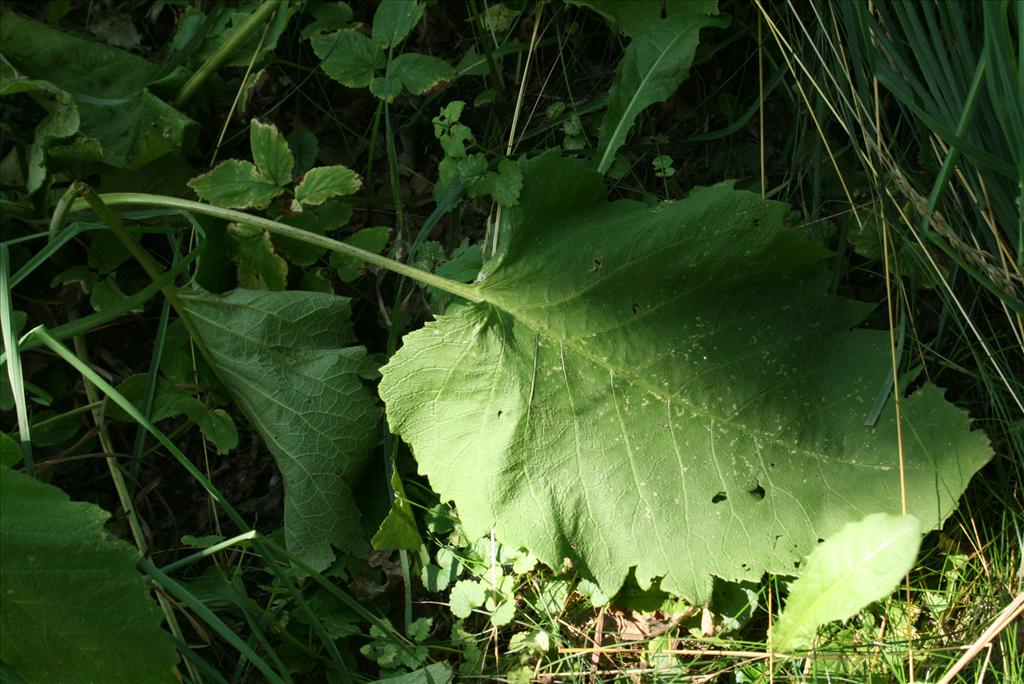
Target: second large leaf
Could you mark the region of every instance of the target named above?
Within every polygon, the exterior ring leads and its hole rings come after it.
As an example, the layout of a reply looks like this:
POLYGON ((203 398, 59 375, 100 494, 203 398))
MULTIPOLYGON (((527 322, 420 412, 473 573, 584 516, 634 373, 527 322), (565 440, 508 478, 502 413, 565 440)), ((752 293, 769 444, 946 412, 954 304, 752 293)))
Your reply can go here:
POLYGON ((285 540, 290 550, 318 571, 327 567, 335 557, 332 546, 349 551, 367 548, 353 491, 379 439, 379 407, 362 378, 375 374, 375 366, 362 346, 356 346, 349 299, 323 293, 293 291, 273 292, 238 289, 223 295, 191 291, 180 296, 220 378, 276 460, 284 481, 285 540))
MULTIPOLYGON (((856 328, 872 306, 828 295, 827 252, 784 223, 787 207, 725 184, 694 190, 685 201, 650 207, 627 201, 608 203, 599 177, 581 165, 549 154, 525 164, 521 203, 510 212, 505 249, 487 268, 477 290, 480 299, 410 335, 383 372, 382 391, 391 428, 411 445, 422 470, 442 497, 454 500, 471 537, 493 526, 504 543, 527 547, 555 568, 566 558, 611 594, 632 566, 641 584, 662 575, 662 588, 699 601, 709 596, 712 577, 754 581, 766 571, 788 574, 819 540, 869 513, 901 511, 896 426, 891 405, 872 428, 864 422, 889 366, 887 333, 856 328)), ((992 455, 987 440, 934 386, 925 386, 903 401, 908 509, 930 529, 951 512, 970 478, 992 455)))

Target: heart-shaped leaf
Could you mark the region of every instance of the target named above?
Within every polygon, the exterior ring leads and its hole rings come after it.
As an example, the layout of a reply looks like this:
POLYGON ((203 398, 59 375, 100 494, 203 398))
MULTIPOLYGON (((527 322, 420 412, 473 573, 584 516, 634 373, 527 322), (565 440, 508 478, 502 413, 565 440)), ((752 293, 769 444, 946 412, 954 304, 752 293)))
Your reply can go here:
MULTIPOLYGON (((891 404, 872 428, 864 420, 890 365, 887 332, 857 328, 873 306, 829 295, 828 252, 785 223, 788 207, 723 184, 694 190, 686 200, 652 207, 629 201, 608 203, 599 175, 550 153, 524 164, 520 204, 505 211, 509 221, 498 256, 486 265, 474 293, 480 301, 456 309, 411 335, 385 368, 380 388, 391 428, 412 446, 416 459, 443 500, 454 500, 471 539, 493 527, 505 545, 528 548, 554 568, 567 558, 611 596, 632 566, 642 586, 662 575, 662 589, 699 601, 710 595, 712 575, 731 580, 757 580, 766 571, 789 574, 819 540, 871 512, 900 512, 900 481, 895 418, 891 404)), ((902 401, 905 470, 909 511, 930 529, 947 517, 970 478, 992 455, 987 440, 935 387, 926 385, 902 401)))

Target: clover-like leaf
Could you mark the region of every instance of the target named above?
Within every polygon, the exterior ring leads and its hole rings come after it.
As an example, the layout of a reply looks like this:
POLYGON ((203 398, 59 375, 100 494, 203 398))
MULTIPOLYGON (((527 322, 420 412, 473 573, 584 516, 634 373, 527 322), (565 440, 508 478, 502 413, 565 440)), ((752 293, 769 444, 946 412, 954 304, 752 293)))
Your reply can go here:
POLYGON ((473 195, 480 193, 490 194, 496 202, 507 207, 516 206, 522 186, 522 173, 518 164, 508 159, 504 159, 499 162, 497 171, 489 173, 481 179, 471 193, 473 195))
POLYGON ((321 68, 332 79, 348 87, 359 88, 368 86, 378 71, 386 66, 386 53, 368 37, 354 29, 345 29, 331 33, 314 35, 311 41, 314 51, 321 60, 321 68))
POLYGON ((338 166, 316 167, 307 172, 302 181, 295 189, 295 200, 304 205, 318 205, 333 197, 345 196, 353 194, 361 187, 361 181, 356 173, 344 166, 338 166))
POLYGON ((219 164, 210 171, 189 181, 188 186, 193 189, 200 198, 217 206, 239 209, 249 208, 262 209, 267 207, 273 199, 282 193, 284 189, 264 178, 253 163, 243 160, 227 160, 219 164))
POLYGON ((418 95, 423 94, 444 82, 452 80, 455 75, 454 69, 445 61, 439 58, 419 53, 403 53, 395 58, 387 67, 387 78, 400 82, 404 88, 413 94, 418 95))
MULTIPOLYGON (((373 253, 381 253, 387 246, 391 231, 390 227, 370 227, 361 230, 350 236, 346 237, 342 241, 348 244, 373 253)), ((356 258, 337 252, 332 252, 330 259, 331 266, 335 268, 340 279, 344 282, 353 282, 365 272, 366 264, 356 258)))
POLYGON ((294 158, 287 142, 284 137, 273 124, 264 124, 253 118, 250 125, 250 144, 254 161, 262 177, 269 182, 281 186, 289 184, 292 178, 292 170, 294 166, 294 158))
POLYGON ((287 284, 288 263, 276 253, 269 233, 261 228, 244 224, 231 223, 228 227, 227 233, 228 243, 228 252, 236 262, 238 282, 241 287, 250 289, 279 291, 284 290, 287 284))
POLYGON ((385 48, 394 47, 398 45, 405 39, 422 17, 425 8, 423 4, 417 0, 382 0, 374 14, 372 29, 373 41, 385 48))
POLYGON ((456 617, 463 618, 469 617, 473 609, 482 606, 487 596, 486 590, 480 582, 473 580, 460 580, 452 588, 449 601, 451 611, 456 617))
MULTIPOLYGON (((411 445, 417 461, 442 500, 454 500, 468 538, 485 535, 493 526, 502 544, 528 548, 549 566, 561 567, 565 558, 612 596, 632 566, 642 587, 661 575, 661 589, 701 602, 710 596, 712 575, 730 580, 757 580, 765 571, 788 574, 818 542, 868 513, 900 511, 900 482, 895 415, 891 403, 872 428, 863 423, 890 365, 887 333, 857 327, 873 306, 829 294, 828 252, 785 223, 789 208, 724 184, 694 190, 686 200, 652 207, 626 200, 608 204, 599 174, 550 153, 523 164, 523 187, 517 207, 508 208, 499 251, 484 268, 473 291, 479 301, 459 307, 410 335, 382 372, 381 388, 391 429, 411 445)), ((950 513, 971 476, 991 457, 991 447, 964 412, 944 401, 941 390, 927 384, 901 401, 908 510, 929 530, 950 513)))

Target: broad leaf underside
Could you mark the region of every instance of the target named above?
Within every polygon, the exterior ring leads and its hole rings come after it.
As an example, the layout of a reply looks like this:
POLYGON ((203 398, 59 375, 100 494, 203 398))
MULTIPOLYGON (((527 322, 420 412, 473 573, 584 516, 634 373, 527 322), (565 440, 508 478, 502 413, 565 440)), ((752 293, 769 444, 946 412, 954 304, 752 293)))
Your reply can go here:
MULTIPOLYGON (((864 422, 889 367, 886 332, 854 329, 872 307, 829 295, 824 251, 784 224, 785 207, 723 184, 693 191, 687 200, 651 208, 631 202, 608 203, 599 177, 579 164, 549 154, 525 164, 521 205, 512 210, 505 252, 491 264, 478 288, 486 302, 462 307, 411 335, 383 371, 382 392, 392 430, 410 443, 422 470, 442 497, 453 499, 472 536, 493 525, 505 543, 526 546, 555 568, 567 557, 611 594, 633 565, 641 583, 663 575, 662 588, 698 600, 708 597, 712 575, 732 580, 754 580, 767 571, 789 574, 818 541, 868 513, 900 511, 899 472, 892 405, 871 429, 864 422)), ((929 529, 948 516, 970 478, 992 455, 984 434, 970 431, 967 415, 944 401, 941 390, 927 385, 903 401, 908 508, 929 529)))
POLYGON ((380 408, 361 378, 376 372, 363 347, 343 346, 354 342, 348 299, 321 293, 236 290, 224 295, 189 294, 182 297, 188 312, 212 356, 218 375, 274 456, 285 485, 285 534, 288 548, 316 569, 323 569, 334 559, 331 545, 348 551, 367 547, 351 487, 361 473, 379 438, 380 408))

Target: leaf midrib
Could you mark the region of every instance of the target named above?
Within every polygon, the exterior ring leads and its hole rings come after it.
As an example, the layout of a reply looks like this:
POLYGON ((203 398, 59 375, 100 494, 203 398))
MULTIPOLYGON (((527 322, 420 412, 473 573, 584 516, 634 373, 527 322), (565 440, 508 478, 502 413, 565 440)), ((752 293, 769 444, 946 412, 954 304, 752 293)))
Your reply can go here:
POLYGON ((601 368, 646 390, 666 403, 678 405, 691 410, 709 420, 714 420, 747 437, 760 440, 783 448, 792 453, 800 454, 820 462, 835 463, 864 468, 882 470, 883 466, 834 459, 827 454, 808 449, 799 444, 784 441, 776 436, 751 429, 730 419, 717 414, 705 406, 693 403, 677 393, 668 395, 655 385, 651 384, 634 374, 609 363, 558 335, 548 328, 519 314, 511 308, 489 297, 486 291, 478 290, 483 298, 483 303, 505 313, 529 329, 563 347, 567 348, 601 368))

